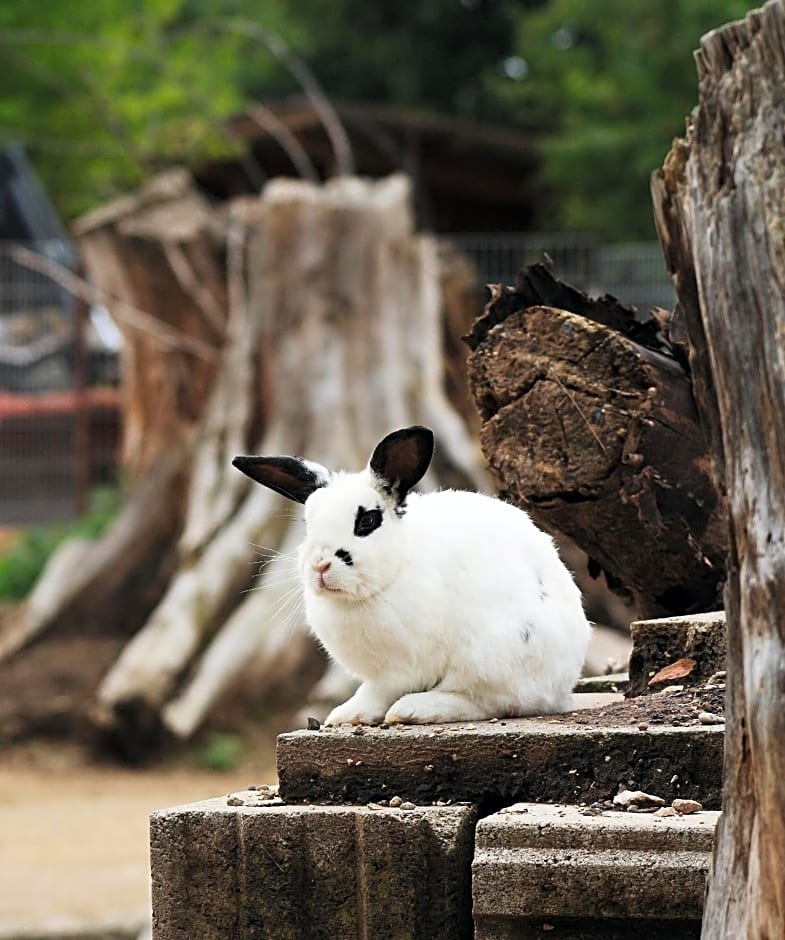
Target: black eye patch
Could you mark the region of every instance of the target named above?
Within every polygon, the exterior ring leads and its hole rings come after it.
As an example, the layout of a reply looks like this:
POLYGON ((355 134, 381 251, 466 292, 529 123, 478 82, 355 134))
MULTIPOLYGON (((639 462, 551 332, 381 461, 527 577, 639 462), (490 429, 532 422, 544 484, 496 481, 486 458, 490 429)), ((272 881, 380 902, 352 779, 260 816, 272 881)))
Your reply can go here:
POLYGON ((354 524, 354 536, 363 537, 367 536, 380 527, 383 521, 383 512, 380 508, 366 509, 360 505, 357 511, 354 524))

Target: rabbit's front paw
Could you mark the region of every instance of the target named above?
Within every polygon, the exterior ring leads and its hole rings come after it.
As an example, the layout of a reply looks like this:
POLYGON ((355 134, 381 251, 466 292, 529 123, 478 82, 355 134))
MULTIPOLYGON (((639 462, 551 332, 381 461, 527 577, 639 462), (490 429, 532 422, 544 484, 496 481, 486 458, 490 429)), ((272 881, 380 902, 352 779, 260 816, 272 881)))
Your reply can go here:
POLYGON ((445 692, 434 690, 426 692, 407 694, 396 701, 387 712, 384 720, 388 723, 402 723, 423 724, 475 720, 486 718, 485 712, 466 696, 459 693, 445 692))
POLYGON ((348 701, 338 706, 332 710, 324 722, 323 725, 331 725, 350 724, 354 725, 367 724, 377 724, 381 722, 383 715, 372 713, 368 713, 358 709, 351 699, 348 701))
POLYGON ((377 724, 381 722, 387 709, 390 698, 383 697, 366 683, 360 686, 353 696, 344 703, 338 706, 331 711, 324 723, 326 725, 351 724, 377 724))

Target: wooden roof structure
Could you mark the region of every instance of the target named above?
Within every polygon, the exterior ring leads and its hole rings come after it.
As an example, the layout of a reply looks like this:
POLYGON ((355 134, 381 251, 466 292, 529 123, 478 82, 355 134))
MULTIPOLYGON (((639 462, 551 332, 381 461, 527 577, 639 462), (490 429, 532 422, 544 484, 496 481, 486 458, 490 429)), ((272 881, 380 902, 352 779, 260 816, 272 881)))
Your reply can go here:
MULTIPOLYGON (((418 218, 421 226, 438 231, 522 231, 531 226, 535 193, 533 174, 538 159, 531 137, 522 131, 425 112, 372 104, 331 101, 350 141, 357 173, 362 176, 379 177, 402 169, 414 178, 418 218)), ((196 176, 201 185, 222 199, 259 188, 268 177, 298 174, 271 123, 295 137, 322 179, 335 173, 335 157, 328 133, 315 107, 302 97, 262 105, 236 117, 230 124, 230 135, 248 145, 241 157, 211 162, 198 168, 196 176), (268 120, 259 120, 262 112, 268 120)))

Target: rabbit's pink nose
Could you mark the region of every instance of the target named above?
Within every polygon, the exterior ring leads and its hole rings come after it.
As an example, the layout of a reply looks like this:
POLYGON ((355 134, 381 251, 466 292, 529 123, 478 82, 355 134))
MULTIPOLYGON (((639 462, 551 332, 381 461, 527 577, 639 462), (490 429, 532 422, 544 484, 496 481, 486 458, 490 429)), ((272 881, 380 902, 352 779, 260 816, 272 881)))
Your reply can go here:
POLYGON ((321 575, 330 569, 331 565, 331 561, 327 560, 318 563, 314 565, 314 569, 321 575))

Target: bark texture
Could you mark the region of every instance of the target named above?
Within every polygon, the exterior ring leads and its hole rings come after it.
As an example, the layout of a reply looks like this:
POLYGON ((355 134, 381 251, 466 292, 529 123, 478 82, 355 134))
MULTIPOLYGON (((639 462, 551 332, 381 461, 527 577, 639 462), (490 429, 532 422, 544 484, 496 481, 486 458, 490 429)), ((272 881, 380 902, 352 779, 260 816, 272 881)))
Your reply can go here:
POLYGON ((225 237, 221 221, 184 170, 173 170, 151 181, 137 193, 110 204, 82 218, 75 226, 90 276, 104 294, 120 302, 111 304, 124 335, 122 370, 123 380, 123 467, 136 479, 161 455, 191 432, 201 415, 214 377, 223 341, 228 310, 224 271, 225 237), (144 312, 141 317, 129 319, 121 314, 124 307, 144 312))
POLYGON ((704 938, 781 938, 785 933, 785 624, 785 354, 785 139, 785 2, 773 0, 760 10, 705 36, 696 55, 699 80, 699 104, 688 125, 686 139, 677 142, 653 180, 655 212, 666 257, 678 289, 693 361, 702 363, 701 403, 708 421, 715 421, 716 462, 728 491, 731 551, 725 598, 728 630, 727 731, 724 779, 724 810, 716 843, 703 924, 704 938))
POLYGON ((596 301, 554 279, 545 265, 535 265, 523 272, 515 289, 498 287, 467 340, 473 348, 469 366, 470 385, 483 422, 481 440, 484 452, 512 501, 526 509, 544 528, 567 536, 589 555, 592 572, 604 571, 610 587, 631 597, 643 618, 716 608, 723 581, 727 538, 724 503, 711 479, 706 440, 692 398, 689 372, 660 333, 664 320, 639 323, 632 312, 608 296, 596 301))

